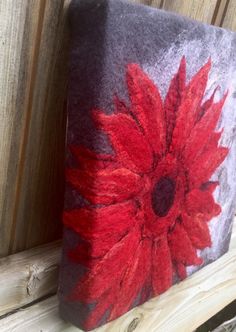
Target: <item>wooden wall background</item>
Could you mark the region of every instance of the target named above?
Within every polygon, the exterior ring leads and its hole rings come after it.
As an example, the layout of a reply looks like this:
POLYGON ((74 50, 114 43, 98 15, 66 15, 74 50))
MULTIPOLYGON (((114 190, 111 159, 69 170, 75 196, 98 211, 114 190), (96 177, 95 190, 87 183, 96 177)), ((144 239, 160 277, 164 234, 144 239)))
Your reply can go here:
MULTIPOLYGON (((0 0, 0 257, 58 239, 61 235, 61 226, 60 215, 63 202, 63 170, 65 127, 66 119, 64 109, 64 104, 66 87, 67 59, 69 40, 67 21, 67 11, 70 0, 0 0)), ((236 30, 236 0, 131 0, 137 3, 142 3, 172 11, 208 23, 236 30)))

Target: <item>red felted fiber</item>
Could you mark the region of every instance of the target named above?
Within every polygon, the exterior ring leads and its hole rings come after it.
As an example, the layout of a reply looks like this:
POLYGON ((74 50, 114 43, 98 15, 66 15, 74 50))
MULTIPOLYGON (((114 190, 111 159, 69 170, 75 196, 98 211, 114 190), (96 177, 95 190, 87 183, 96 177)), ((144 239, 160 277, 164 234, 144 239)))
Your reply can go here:
POLYGON ((130 103, 129 107, 116 96, 114 100, 116 111, 110 116, 99 110, 92 110, 92 116, 97 127, 108 135, 114 154, 110 155, 97 154, 81 146, 72 146, 71 150, 77 160, 78 168, 67 169, 67 181, 91 204, 86 207, 64 211, 64 224, 78 233, 83 240, 69 255, 70 259, 85 266, 87 270, 68 297, 68 301, 79 301, 86 304, 96 304, 86 322, 86 327, 90 329, 96 326, 106 312, 109 316, 108 320, 115 318, 130 309, 134 303, 142 303, 150 297, 162 293, 171 286, 174 278, 186 278, 186 266, 203 264, 202 259, 198 257, 197 250, 211 246, 211 237, 209 232, 208 223, 212 218, 220 214, 222 208, 214 201, 213 192, 219 183, 210 181, 211 176, 227 156, 228 149, 217 145, 222 133, 215 131, 227 94, 218 102, 214 103, 214 95, 203 103, 204 96, 211 64, 210 60, 200 69, 187 85, 186 83, 186 63, 183 57, 177 74, 173 78, 164 102, 156 86, 137 64, 129 64, 127 68, 127 85, 130 103))

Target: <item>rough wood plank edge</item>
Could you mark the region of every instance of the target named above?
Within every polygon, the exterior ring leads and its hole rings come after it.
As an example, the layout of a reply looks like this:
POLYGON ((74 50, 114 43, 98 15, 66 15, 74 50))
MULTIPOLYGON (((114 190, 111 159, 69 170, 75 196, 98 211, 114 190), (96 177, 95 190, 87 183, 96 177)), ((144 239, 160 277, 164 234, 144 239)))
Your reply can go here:
MULTIPOLYGON (((139 307, 135 308, 115 321, 108 324, 96 330, 96 332, 133 332, 164 332, 168 331, 183 332, 191 332, 211 317, 236 298, 236 220, 234 224, 234 229, 229 252, 213 263, 207 266, 179 284, 174 286, 163 295, 150 301, 139 307)), ((47 299, 0 320, 1 332, 23 332, 27 331, 36 332, 40 331, 47 332, 79 332, 80 330, 63 321, 58 314, 58 304, 57 295, 47 299)))
POLYGON ((57 241, 52 243, 32 249, 0 259, 0 316, 1 316, 23 306, 43 297, 49 294, 55 294, 57 289, 58 279, 58 274, 61 246, 61 241, 57 241))

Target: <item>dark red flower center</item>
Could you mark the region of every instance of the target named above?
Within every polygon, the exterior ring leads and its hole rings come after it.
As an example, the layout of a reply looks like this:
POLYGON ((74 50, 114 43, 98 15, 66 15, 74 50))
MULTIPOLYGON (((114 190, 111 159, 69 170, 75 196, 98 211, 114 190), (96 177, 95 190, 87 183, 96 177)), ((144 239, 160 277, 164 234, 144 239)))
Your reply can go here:
POLYGON ((155 185, 152 194, 152 207, 156 215, 160 217, 165 217, 168 213, 170 209, 174 202, 175 192, 175 181, 169 177, 164 176, 166 177, 161 177, 157 183, 155 185))

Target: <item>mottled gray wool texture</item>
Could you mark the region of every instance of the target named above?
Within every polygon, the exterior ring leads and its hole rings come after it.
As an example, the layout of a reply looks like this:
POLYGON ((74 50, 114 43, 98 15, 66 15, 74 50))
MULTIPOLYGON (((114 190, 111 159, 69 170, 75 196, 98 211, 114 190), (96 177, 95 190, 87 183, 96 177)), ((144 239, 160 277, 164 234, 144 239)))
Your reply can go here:
MULTIPOLYGON (((141 5, 132 4, 126 1, 118 0, 73 0, 70 9, 71 40, 70 69, 68 96, 68 119, 67 144, 83 144, 100 152, 113 152, 105 134, 98 133, 90 118, 89 111, 93 108, 99 108, 108 113, 113 113, 113 97, 115 93, 129 103, 125 81, 125 70, 127 63, 138 63, 148 74, 159 88, 164 98, 170 81, 177 70, 181 59, 184 54, 187 62, 187 80, 191 78, 210 56, 212 60, 212 67, 207 88, 207 97, 211 94, 218 84, 221 88, 216 97, 220 98, 225 90, 229 89, 229 96, 225 105, 219 127, 224 129, 221 144, 230 148, 230 152, 227 158, 214 175, 212 179, 220 181, 220 185, 214 194, 216 201, 222 206, 222 214, 210 222, 210 227, 213 243, 212 247, 199 253, 205 260, 206 264, 215 260, 228 250, 236 199, 236 141, 235 137, 236 119, 236 34, 223 29, 203 24, 168 12, 141 5)), ((65 298, 84 272, 83 268, 70 262, 67 257, 68 250, 75 247, 80 240, 78 235, 69 229, 64 229, 64 235, 63 254, 59 290, 61 316, 78 326, 83 328, 83 322, 93 306, 84 307, 81 303, 68 303, 65 298)), ((65 208, 80 207, 88 203, 74 189, 67 185, 65 203, 65 208)), ((188 267, 188 275, 200 268, 188 267)), ((73 160, 68 153, 67 164, 72 166, 73 160)), ((105 316, 99 324, 105 323, 105 316)))

